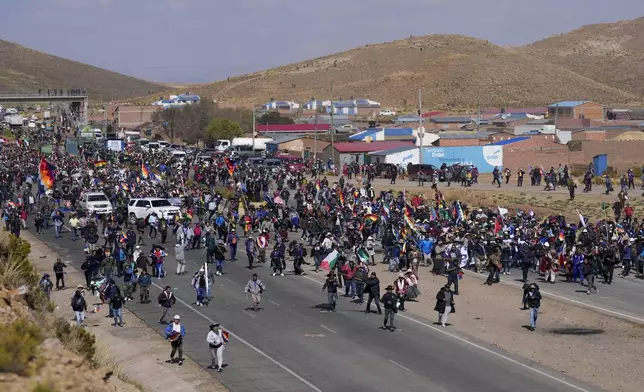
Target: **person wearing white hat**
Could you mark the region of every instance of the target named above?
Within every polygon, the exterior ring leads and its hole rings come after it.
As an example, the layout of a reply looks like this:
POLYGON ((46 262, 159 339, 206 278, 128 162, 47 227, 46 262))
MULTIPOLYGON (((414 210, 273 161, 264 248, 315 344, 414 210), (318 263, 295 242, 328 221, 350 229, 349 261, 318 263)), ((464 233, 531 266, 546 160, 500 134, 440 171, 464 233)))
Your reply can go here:
POLYGON ((170 340, 171 348, 170 359, 167 363, 177 363, 182 366, 183 362, 183 348, 182 350, 183 339, 186 335, 186 331, 184 327, 181 323, 181 319, 179 315, 174 315, 173 322, 168 325, 165 330, 165 336, 166 340, 170 340), (177 353, 178 355, 177 360, 174 358, 177 353))
POLYGON ((209 349, 211 354, 212 361, 211 365, 206 368, 211 369, 221 372, 223 363, 223 353, 225 345, 225 341, 222 330, 219 323, 215 323, 210 325, 210 330, 208 334, 206 340, 209 345, 209 349))

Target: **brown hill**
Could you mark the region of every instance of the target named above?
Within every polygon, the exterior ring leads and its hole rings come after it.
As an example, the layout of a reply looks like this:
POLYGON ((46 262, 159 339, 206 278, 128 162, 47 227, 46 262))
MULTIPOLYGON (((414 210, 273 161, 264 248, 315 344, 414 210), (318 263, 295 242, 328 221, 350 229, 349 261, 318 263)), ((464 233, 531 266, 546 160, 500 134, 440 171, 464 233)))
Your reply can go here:
POLYGON ((407 107, 417 105, 418 88, 423 87, 424 107, 457 108, 502 105, 540 105, 563 99, 590 99, 602 102, 626 102, 638 99, 635 95, 582 76, 563 67, 526 54, 523 49, 503 48, 485 41, 459 35, 432 35, 367 46, 307 61, 190 88, 197 93, 223 101, 263 103, 271 99, 290 99, 302 102, 314 97, 321 99, 329 97, 332 82, 334 98, 362 97, 377 100, 388 106, 407 107))
POLYGON ((569 33, 550 37, 523 48, 524 52, 548 62, 564 66, 572 71, 602 83, 640 96, 644 95, 644 17, 633 20, 584 26, 569 33))
POLYGON ((168 87, 81 63, 54 56, 34 50, 6 41, 0 40, 0 92, 33 92, 39 89, 85 88, 94 99, 101 95, 104 100, 133 97, 147 95, 151 92, 161 91, 168 87))

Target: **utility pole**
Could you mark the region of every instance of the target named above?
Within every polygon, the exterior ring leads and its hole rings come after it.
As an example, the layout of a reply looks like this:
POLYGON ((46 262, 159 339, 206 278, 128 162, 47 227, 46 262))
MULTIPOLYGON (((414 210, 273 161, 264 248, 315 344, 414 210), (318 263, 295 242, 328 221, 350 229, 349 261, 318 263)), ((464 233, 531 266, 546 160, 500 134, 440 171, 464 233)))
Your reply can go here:
POLYGON ((333 82, 331 82, 330 89, 331 94, 330 117, 330 121, 331 143, 331 150, 332 156, 331 156, 333 164, 335 164, 335 158, 334 137, 335 130, 334 127, 334 111, 333 90, 333 82))
POLYGON ((256 119, 255 106, 253 103, 252 108, 252 148, 253 152, 255 151, 255 147, 256 127, 256 119))
POLYGON ((555 107, 555 117, 554 121, 555 129, 557 129, 558 112, 558 106, 560 105, 556 104, 555 107))
POLYGON ((476 132, 478 133, 480 131, 481 113, 481 108, 479 104, 477 111, 477 115, 476 132))
MULTIPOLYGON (((422 165, 424 162, 423 157, 423 153, 424 131, 423 125, 422 106, 422 89, 419 88, 418 93, 418 106, 419 124, 419 128, 417 133, 420 140, 419 147, 419 163, 422 165)), ((421 165, 421 171, 422 167, 421 165)))
POLYGON ((314 120, 314 147, 313 160, 314 164, 315 164, 317 157, 317 127, 318 121, 317 106, 316 108, 316 112, 314 120))

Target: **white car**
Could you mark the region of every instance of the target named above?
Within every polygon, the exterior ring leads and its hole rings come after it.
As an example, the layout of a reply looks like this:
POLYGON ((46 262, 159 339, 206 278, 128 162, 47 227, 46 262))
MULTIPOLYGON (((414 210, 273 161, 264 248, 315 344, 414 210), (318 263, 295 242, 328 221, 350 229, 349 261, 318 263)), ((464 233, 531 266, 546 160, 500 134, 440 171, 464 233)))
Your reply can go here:
POLYGON ((173 205, 168 199, 160 198, 140 198, 138 199, 131 199, 128 204, 128 215, 130 224, 136 224, 138 219, 144 219, 155 212, 158 218, 163 218, 169 220, 180 215, 180 208, 173 205))
POLYGON ((107 197, 103 192, 87 192, 81 195, 80 205, 83 210, 89 214, 97 213, 98 215, 109 214, 113 212, 113 207, 111 203, 107 197))
POLYGON ((29 121, 28 126, 29 129, 36 129, 37 127, 35 122, 33 121, 29 121))
POLYGON ((387 109, 380 111, 379 115, 382 116, 395 116, 397 112, 387 109))

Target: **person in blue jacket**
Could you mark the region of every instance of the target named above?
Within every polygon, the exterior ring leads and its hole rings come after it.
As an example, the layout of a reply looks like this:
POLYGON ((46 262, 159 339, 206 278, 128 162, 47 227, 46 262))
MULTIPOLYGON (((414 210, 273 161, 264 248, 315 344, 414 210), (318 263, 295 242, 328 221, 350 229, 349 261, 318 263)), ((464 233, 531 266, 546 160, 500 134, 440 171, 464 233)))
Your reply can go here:
POLYGON ((170 341, 171 347, 170 360, 166 363, 177 363, 181 366, 183 363, 183 351, 182 347, 184 336, 185 338, 186 332, 185 327, 181 324, 179 315, 175 315, 172 323, 167 326, 165 330, 165 339, 170 341), (178 356, 176 362, 174 357, 178 352, 178 356))

